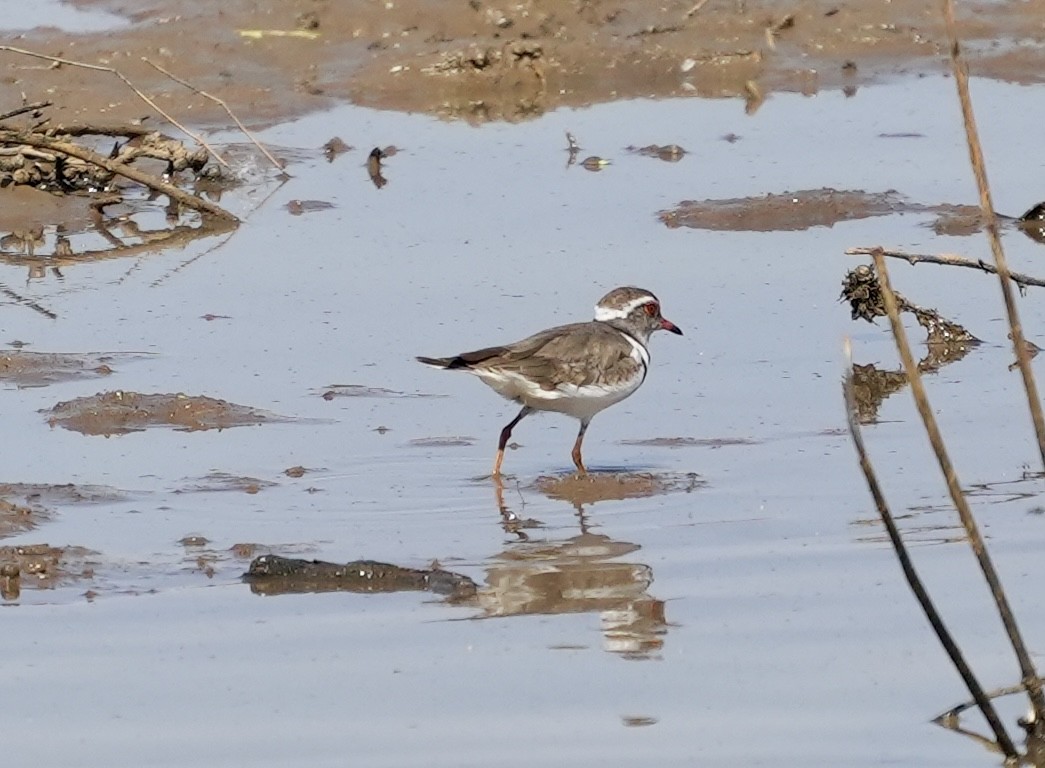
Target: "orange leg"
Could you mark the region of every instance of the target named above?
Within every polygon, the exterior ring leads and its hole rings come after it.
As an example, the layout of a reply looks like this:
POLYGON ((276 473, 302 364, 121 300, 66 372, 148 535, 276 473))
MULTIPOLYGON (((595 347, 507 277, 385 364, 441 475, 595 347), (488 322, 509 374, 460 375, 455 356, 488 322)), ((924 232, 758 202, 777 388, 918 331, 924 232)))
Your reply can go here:
POLYGON ((580 475, 586 475, 587 471, 583 463, 581 451, 583 439, 590 420, 582 420, 578 434, 571 455, 574 463, 577 468, 580 475))
POLYGON ((504 451, 510 437, 513 429, 519 422, 534 410, 528 406, 523 406, 517 416, 503 428, 499 440, 493 471, 493 477, 498 478, 500 475, 500 471, 504 456, 504 451))

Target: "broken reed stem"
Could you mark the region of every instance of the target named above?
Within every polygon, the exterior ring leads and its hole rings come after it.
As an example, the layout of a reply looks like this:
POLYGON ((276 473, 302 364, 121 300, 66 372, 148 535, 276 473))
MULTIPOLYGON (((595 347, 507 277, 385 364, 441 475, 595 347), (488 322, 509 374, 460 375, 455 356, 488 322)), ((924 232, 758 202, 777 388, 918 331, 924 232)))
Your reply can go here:
POLYGON ((843 385, 848 426, 859 460, 859 464, 909 586, 916 598, 938 639, 962 678, 973 699, 995 735, 996 742, 1007 758, 1016 758, 1018 753, 992 703, 964 658, 963 654, 946 627, 915 568, 883 494, 862 438, 862 433, 856 417, 856 404, 853 389, 853 370, 850 345, 847 339, 846 346, 847 367, 843 385))
POLYGON ((907 337, 900 318, 896 300, 890 281, 884 256, 880 251, 873 254, 883 299, 893 333, 911 388, 914 400, 947 485, 950 496, 969 539, 970 544, 990 589, 1021 669, 1023 682, 1027 689, 1038 718, 1036 722, 1042 722, 1035 696, 1041 697, 1041 686, 1001 583, 949 457, 936 420, 928 401, 921 374, 913 357, 907 337))
MULTIPOLYGON (((846 249, 845 254, 850 255, 872 255, 876 250, 880 250, 884 256, 893 258, 902 259, 913 265, 921 262, 942 265, 950 265, 975 269, 992 274, 998 274, 998 268, 991 264, 982 260, 973 260, 954 254, 940 254, 936 255, 911 253, 899 250, 888 250, 877 247, 854 247, 846 249)), ((1020 273, 1009 272, 1008 276, 1011 281, 1023 286, 1045 287, 1045 280, 1020 273)))
POLYGON ((49 101, 38 102, 26 104, 21 107, 13 109, 7 112, 0 114, 0 121, 23 114, 36 111, 47 107, 52 106, 53 102, 49 101))
POLYGON ((25 49, 0 44, 0 51, 6 51, 51 61, 59 64, 97 71, 108 72, 116 76, 141 99, 164 118, 207 150, 214 159, 224 167, 229 168, 229 164, 201 137, 180 123, 145 94, 131 83, 129 79, 116 69, 111 67, 86 63, 48 55, 25 49))
POLYGON ((15 144, 22 144, 41 149, 56 151, 101 167, 112 173, 122 176, 163 194, 183 205, 225 220, 238 221, 237 217, 210 201, 187 192, 150 174, 123 163, 116 162, 89 149, 70 142, 64 142, 41 134, 0 129, 0 141, 15 144))
MULTIPOLYGON (((986 231, 997 270, 1011 331, 1011 337, 1026 392, 1043 467, 1045 469, 1045 420, 1026 346, 1019 314, 1010 282, 1011 277, 1001 242, 985 167, 985 162, 969 94, 968 69, 963 60, 957 36, 953 0, 943 0, 946 25, 951 46, 951 60, 960 102, 970 157, 979 192, 980 204, 986 224, 986 231)), ((1034 674, 1035 690, 1029 690, 1039 722, 1045 717, 1045 701, 1040 682, 1034 674)))
MULTIPOLYGON (((1023 333, 1019 314, 1010 282, 1010 273, 1001 243, 983 156, 969 91, 968 70, 962 57, 956 29, 953 0, 943 0, 946 25, 951 46, 951 60, 962 111, 970 157, 979 191, 981 209, 985 218, 987 233, 998 274, 1010 327, 1010 334, 1023 381, 1042 460, 1045 469, 1045 420, 1023 333)), ((1023 677, 1035 714, 1035 728, 1040 733, 1045 726, 1045 693, 1032 661, 1023 643, 1011 613, 1006 627, 1020 664, 1023 677)))
POLYGON ((252 134, 232 111, 223 100, 197 87, 172 73, 145 57, 141 57, 144 62, 176 82, 188 88, 199 95, 213 101, 222 107, 244 135, 253 143, 272 164, 276 169, 281 171, 285 168, 252 134))

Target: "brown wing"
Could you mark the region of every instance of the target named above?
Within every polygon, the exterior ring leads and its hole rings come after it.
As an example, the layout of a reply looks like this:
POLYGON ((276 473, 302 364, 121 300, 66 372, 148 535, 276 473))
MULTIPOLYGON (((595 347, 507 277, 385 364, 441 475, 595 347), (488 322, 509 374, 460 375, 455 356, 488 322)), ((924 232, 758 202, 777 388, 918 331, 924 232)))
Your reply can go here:
POLYGON ((589 322, 562 326, 546 330, 506 347, 494 348, 467 353, 476 360, 468 365, 473 368, 487 368, 516 372, 540 382, 542 387, 552 390, 562 384, 581 386, 592 383, 596 377, 611 381, 633 378, 639 365, 632 357, 632 346, 623 339, 620 332, 602 323, 589 322))

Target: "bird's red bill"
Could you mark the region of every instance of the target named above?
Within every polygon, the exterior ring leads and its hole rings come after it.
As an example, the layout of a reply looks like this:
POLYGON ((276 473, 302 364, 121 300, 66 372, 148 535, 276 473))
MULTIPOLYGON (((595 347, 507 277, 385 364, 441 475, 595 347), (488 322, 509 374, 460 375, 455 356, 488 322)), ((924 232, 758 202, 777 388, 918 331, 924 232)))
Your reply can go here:
POLYGON ((683 331, 667 319, 662 318, 660 327, 663 329, 679 335, 683 335, 683 331))

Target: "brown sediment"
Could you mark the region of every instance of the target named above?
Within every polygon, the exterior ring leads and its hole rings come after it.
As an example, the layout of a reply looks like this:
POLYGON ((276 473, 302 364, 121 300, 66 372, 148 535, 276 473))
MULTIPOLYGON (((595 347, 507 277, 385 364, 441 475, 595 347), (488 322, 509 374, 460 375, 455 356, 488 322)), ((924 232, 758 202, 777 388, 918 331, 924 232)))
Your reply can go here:
POLYGON ((55 547, 45 544, 28 544, 13 546, 0 546, 0 568, 3 572, 3 600, 17 600, 20 591, 26 587, 49 589, 74 582, 92 579, 97 561, 97 553, 82 547, 69 546, 55 547))
POLYGON ((278 486, 277 482, 246 476, 240 476, 218 471, 214 471, 206 476, 188 481, 187 485, 177 489, 174 493, 240 492, 250 494, 256 494, 263 490, 278 486))
POLYGON ((925 213, 937 215, 928 225, 940 234, 967 235, 983 230, 984 222, 979 207, 948 204, 927 204, 910 201, 896 191, 874 192, 821 188, 769 194, 753 197, 680 202, 676 207, 659 213, 660 220, 670 228, 682 227, 721 231, 798 231, 820 226, 829 227, 841 222, 900 213, 925 213))
POLYGON ((452 600, 463 600, 473 598, 476 592, 476 585, 470 578, 435 567, 427 569, 413 569, 370 560, 359 560, 341 564, 321 561, 290 558, 270 554, 257 557, 242 578, 249 583, 253 592, 265 595, 338 591, 365 593, 381 593, 405 591, 427 591, 446 596, 452 600))
MULTIPOLYGON (((117 69, 171 113, 199 124, 227 124, 223 108, 141 60, 145 56, 199 89, 214 93, 252 125, 271 123, 347 100, 377 108, 424 112, 473 120, 520 119, 549 110, 629 98, 693 96, 748 98, 754 87, 763 97, 782 89, 808 93, 824 88, 853 88, 901 75, 945 71, 946 37, 938 7, 915 0, 810 0, 784 9, 771 0, 703 3, 695 13, 693 2, 646 3, 637 1, 567 5, 532 0, 506 5, 483 1, 441 4, 437 14, 425 0, 372 3, 319 0, 232 0, 218 4, 196 0, 181 2, 175 16, 162 4, 130 4, 120 0, 77 0, 78 5, 112 10, 132 20, 129 27, 81 35, 40 28, 19 37, 19 46, 117 69)), ((1041 82, 1045 75, 1045 50, 1040 46, 1045 0, 1003 4, 983 0, 962 4, 958 30, 975 74, 1020 83, 1041 82)), ((56 104, 58 123, 104 119, 126 123, 143 116, 143 103, 112 74, 63 67, 52 70, 13 54, 1 53, 0 77, 33 102, 45 96, 56 104)))
POLYGON ((50 426, 59 426, 88 435, 118 435, 143 430, 150 427, 170 427, 183 431, 196 431, 290 421, 286 417, 204 396, 191 396, 183 394, 145 394, 123 391, 112 391, 58 403, 46 412, 50 426))
POLYGON ((689 447, 703 447, 716 448, 732 446, 758 445, 760 441, 747 438, 733 438, 729 437, 717 438, 671 437, 658 437, 654 438, 620 440, 621 444, 627 445, 674 448, 689 447))
POLYGON ((445 437, 425 437, 413 439, 409 441, 409 445, 415 447, 450 447, 469 446, 476 443, 476 439, 471 437, 461 436, 449 436, 445 437))
POLYGON ((602 501, 644 498, 668 493, 693 490, 705 484, 695 473, 669 473, 595 472, 584 475, 542 476, 532 483, 534 488, 550 498, 566 501, 576 506, 580 506, 602 501))
POLYGON ((14 350, 0 353, 0 381, 8 381, 19 387, 39 387, 65 381, 102 377, 109 375, 114 371, 109 365, 119 359, 125 360, 143 357, 145 355, 121 354, 101 354, 41 353, 22 350, 14 350))

